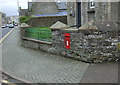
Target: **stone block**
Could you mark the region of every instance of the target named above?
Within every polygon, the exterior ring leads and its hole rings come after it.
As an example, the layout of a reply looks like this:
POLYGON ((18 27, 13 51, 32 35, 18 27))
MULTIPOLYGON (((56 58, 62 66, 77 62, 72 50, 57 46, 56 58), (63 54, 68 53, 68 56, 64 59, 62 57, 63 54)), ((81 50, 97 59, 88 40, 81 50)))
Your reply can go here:
POLYGON ((29 48, 35 49, 39 49, 39 44, 35 42, 26 40, 23 40, 23 41, 22 45, 29 48))

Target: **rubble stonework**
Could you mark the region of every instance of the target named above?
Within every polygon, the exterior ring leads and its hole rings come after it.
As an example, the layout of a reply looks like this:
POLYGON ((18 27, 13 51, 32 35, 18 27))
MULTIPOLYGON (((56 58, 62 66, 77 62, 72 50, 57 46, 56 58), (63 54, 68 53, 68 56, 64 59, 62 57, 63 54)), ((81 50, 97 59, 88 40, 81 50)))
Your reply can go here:
MULTIPOLYGON (((114 22, 114 23, 102 21, 101 23, 104 23, 102 28, 102 24, 100 25, 101 27, 98 26, 96 21, 94 24, 96 24, 96 28, 98 28, 98 30, 90 29, 81 30, 79 29, 71 29, 53 30, 52 33, 52 45, 37 43, 37 49, 38 49, 52 53, 64 56, 64 57, 68 57, 79 60, 87 62, 96 63, 104 62, 109 61, 116 61, 118 60, 119 50, 119 40, 120 36, 119 31, 120 31, 117 27, 119 26, 114 22), (70 49, 66 49, 65 47, 64 38, 64 33, 70 33, 70 49), (111 30, 111 25, 117 25, 115 29, 111 30), (104 26, 106 29, 103 30, 104 26), (108 28, 106 26, 107 24, 108 28)), ((25 40, 23 40, 23 46, 32 48, 33 45, 29 45, 32 44, 31 41, 25 40), (25 46, 28 45, 30 46, 25 46), (27 44, 28 43, 30 44, 27 44)), ((32 42, 34 42, 33 40, 32 42)), ((99 23, 100 24, 100 21, 99 23)))
POLYGON ((58 49, 60 53, 66 57, 70 57, 81 60, 88 62, 95 62, 112 61, 116 61, 118 58, 118 47, 117 49, 118 41, 118 34, 117 36, 116 32, 112 33, 111 32, 103 33, 95 31, 93 32, 89 31, 89 34, 85 34, 87 33, 83 31, 84 32, 78 31, 80 32, 69 32, 71 36, 70 38, 71 40, 71 49, 69 50, 65 48, 64 43, 64 36, 63 36, 66 31, 59 31, 57 35, 54 35, 53 41, 54 41, 53 43, 53 47, 55 47, 57 51, 58 49))
POLYGON ((38 17, 35 17, 31 19, 27 22, 27 24, 33 27, 49 27, 58 21, 62 22, 63 23, 67 24, 67 16, 42 16, 38 17), (34 22, 36 23, 33 23, 34 22))

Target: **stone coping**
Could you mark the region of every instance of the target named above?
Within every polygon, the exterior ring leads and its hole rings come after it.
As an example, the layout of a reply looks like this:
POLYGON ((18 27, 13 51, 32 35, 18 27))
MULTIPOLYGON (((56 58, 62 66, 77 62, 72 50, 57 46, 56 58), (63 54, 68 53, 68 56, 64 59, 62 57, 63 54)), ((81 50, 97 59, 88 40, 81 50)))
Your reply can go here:
POLYGON ((60 29, 63 31, 73 32, 77 32, 79 30, 75 28, 71 28, 73 29, 60 29))
POLYGON ((51 29, 62 29, 71 28, 69 26, 59 21, 58 21, 49 28, 51 29))
POLYGON ((109 21, 91 21, 87 22, 78 29, 81 31, 87 30, 96 31, 106 31, 104 32, 111 31, 119 31, 118 27, 119 29, 119 23, 116 21, 111 21, 113 20, 109 21))
POLYGON ((46 44, 52 45, 52 42, 43 41, 34 39, 30 39, 30 38, 23 37, 24 40, 27 40, 36 42, 46 44))
POLYGON ((24 23, 23 22, 20 26, 20 28, 29 28, 30 26, 28 24, 24 23))
POLYGON ((34 18, 38 18, 45 17, 43 18, 52 17, 64 17, 62 16, 67 17, 67 15, 60 15, 58 16, 31 16, 34 18))

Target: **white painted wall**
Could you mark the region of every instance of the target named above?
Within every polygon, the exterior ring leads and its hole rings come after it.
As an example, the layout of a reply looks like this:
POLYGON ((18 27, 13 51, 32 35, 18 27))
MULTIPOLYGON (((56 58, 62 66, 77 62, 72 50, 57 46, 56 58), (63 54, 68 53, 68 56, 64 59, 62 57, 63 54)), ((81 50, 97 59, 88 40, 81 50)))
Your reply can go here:
POLYGON ((2 25, 2 12, 0 12, 0 28, 2 25))

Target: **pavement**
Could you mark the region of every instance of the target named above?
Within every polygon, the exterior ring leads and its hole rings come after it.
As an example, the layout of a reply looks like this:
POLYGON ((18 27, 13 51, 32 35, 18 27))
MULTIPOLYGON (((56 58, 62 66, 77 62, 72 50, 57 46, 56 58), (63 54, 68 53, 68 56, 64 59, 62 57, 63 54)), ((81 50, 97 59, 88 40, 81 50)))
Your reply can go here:
POLYGON ((14 29, 14 30, 4 41, 0 46, 2 46, 2 70, 11 76, 25 82, 32 83, 118 83, 118 63, 116 62, 105 63, 99 64, 90 64, 67 58, 51 54, 44 52, 31 49, 22 47, 21 45, 21 41, 20 36, 19 29, 14 29))
POLYGON ((3 71, 13 77, 25 82, 30 83, 79 83, 82 77, 89 65, 89 64, 82 62, 78 61, 63 57, 55 55, 40 51, 34 50, 27 48, 22 47, 21 44, 20 34, 19 29, 14 29, 14 30, 2 43, 2 71, 3 71))
POLYGON ((107 63, 95 64, 90 64, 84 75, 81 80, 81 83, 118 83, 119 82, 118 77, 119 74, 118 73, 119 69, 118 71, 118 66, 119 66, 117 62, 111 62, 107 63))

